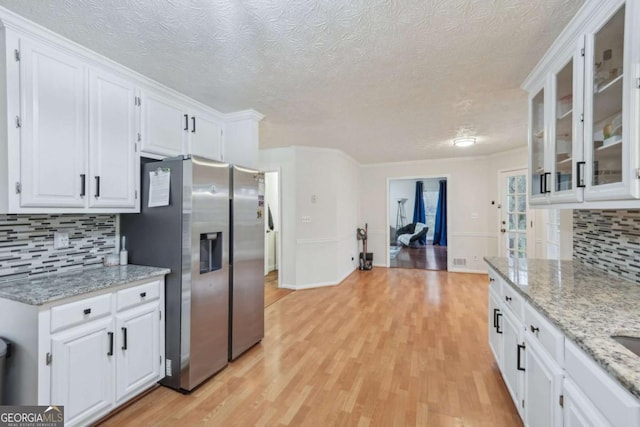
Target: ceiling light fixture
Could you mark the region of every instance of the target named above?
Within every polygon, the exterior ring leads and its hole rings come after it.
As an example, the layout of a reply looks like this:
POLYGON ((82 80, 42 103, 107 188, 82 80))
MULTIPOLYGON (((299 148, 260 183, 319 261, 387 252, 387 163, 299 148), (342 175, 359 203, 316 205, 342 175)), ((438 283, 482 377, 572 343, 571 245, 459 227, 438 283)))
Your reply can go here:
POLYGON ((457 147, 467 147, 472 145, 476 143, 476 138, 466 137, 462 137, 464 138, 457 138, 453 140, 453 145, 457 147))

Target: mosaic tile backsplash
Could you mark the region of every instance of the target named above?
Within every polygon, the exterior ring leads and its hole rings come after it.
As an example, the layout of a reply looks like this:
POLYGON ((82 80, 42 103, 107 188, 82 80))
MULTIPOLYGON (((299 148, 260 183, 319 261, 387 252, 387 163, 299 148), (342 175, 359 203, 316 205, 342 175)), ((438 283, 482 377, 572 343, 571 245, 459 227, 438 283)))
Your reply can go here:
POLYGON ((573 232, 574 259, 614 275, 640 283, 640 210, 573 210, 574 227, 573 232))
POLYGON ((0 215, 0 280, 19 278, 53 272, 65 272, 75 269, 84 268, 102 264, 104 256, 115 251, 116 245, 116 215, 0 215), (54 231, 69 232, 70 247, 62 249, 53 249, 54 231))

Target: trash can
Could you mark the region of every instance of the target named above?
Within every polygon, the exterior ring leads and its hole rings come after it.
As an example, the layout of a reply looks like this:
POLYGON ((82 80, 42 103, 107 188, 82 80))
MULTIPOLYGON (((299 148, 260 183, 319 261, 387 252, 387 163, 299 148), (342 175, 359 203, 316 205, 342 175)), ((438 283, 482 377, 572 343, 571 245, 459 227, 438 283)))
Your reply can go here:
POLYGON ((7 343, 2 339, 0 339, 0 406, 4 403, 3 397, 4 379, 5 363, 7 355, 7 343))

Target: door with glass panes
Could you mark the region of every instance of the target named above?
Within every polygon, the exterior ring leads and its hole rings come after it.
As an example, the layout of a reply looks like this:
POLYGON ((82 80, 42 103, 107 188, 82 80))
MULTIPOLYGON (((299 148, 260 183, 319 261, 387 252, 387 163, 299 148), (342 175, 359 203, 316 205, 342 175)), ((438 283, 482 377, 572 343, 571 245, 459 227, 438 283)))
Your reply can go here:
POLYGON ((500 236, 499 255, 503 257, 518 258, 533 258, 535 254, 535 242, 533 236, 533 216, 527 205, 527 169, 500 172, 499 182, 500 188, 500 222, 499 226, 500 236))

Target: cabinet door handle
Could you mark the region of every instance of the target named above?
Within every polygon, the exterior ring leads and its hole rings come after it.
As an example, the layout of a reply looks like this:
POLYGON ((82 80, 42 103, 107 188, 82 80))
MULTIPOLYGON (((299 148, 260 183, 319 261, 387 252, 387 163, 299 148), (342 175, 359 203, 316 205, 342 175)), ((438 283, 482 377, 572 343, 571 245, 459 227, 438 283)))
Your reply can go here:
POLYGON ((185 122, 185 126, 184 131, 188 131, 188 114, 184 114, 185 122))
POLYGON ((194 116, 192 116, 192 131, 190 132, 195 133, 196 131, 196 117, 194 116))
POLYGON ((551 191, 548 187, 548 180, 547 178, 551 176, 551 173, 549 172, 545 172, 544 175, 544 189, 545 189, 544 193, 551 193, 551 191))
POLYGON ((121 329, 123 334, 123 346, 120 348, 123 350, 127 350, 127 345, 128 347, 127 340, 127 329, 126 327, 122 327, 121 329))
POLYGON ((494 312, 493 317, 493 327, 497 329, 498 327, 498 323, 497 316, 499 312, 499 309, 494 309, 493 312, 494 312))
POLYGON ((584 183, 584 167, 586 163, 587 162, 581 161, 576 163, 576 182, 577 180, 576 187, 579 188, 583 188, 587 186, 584 183))
POLYGON ((500 324, 499 320, 501 316, 502 318, 502 314, 498 312, 496 316, 497 323, 496 327, 496 331, 498 334, 502 334, 504 332, 500 330, 500 324))
POLYGON ((525 371, 525 367, 521 367, 522 356, 521 358, 521 350, 525 350, 526 348, 524 344, 520 345, 519 343, 517 346, 517 370, 524 371, 525 371))
POLYGON ((86 174, 82 174, 80 175, 81 179, 81 189, 80 196, 83 197, 86 195, 86 174))
POLYGON ((109 340, 109 350, 107 354, 109 356, 113 356, 114 338, 114 333, 112 332, 108 332, 109 340))
POLYGON ((543 173, 539 175, 540 180, 539 181, 540 186, 539 191, 540 194, 544 194, 545 193, 544 184, 544 177, 545 177, 544 173, 543 173))
POLYGON ((99 198, 100 196, 100 176, 95 176, 96 185, 95 198, 99 198))

